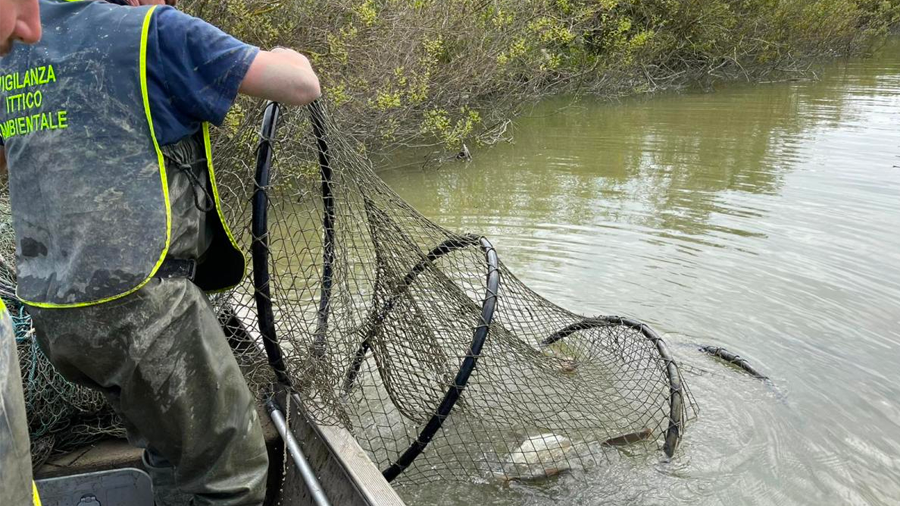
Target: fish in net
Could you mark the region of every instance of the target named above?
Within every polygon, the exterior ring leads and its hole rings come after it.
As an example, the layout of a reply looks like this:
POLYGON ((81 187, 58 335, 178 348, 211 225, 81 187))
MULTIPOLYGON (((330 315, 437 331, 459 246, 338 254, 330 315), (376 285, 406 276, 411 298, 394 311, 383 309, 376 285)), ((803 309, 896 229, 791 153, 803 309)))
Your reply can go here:
MULTIPOLYGON (((697 408, 663 340, 649 327, 635 320, 612 316, 583 317, 563 309, 530 290, 505 265, 488 237, 446 230, 415 211, 379 178, 360 143, 343 134, 318 101, 306 110, 267 106, 261 142, 258 137, 260 116, 248 114, 233 134, 218 139, 216 177, 225 216, 237 240, 254 264, 239 287, 211 298, 250 387, 261 397, 269 394, 274 383, 290 384, 307 415, 318 423, 348 428, 389 480, 410 483, 488 476, 504 480, 542 478, 572 468, 589 468, 607 460, 620 448, 672 455, 697 408), (257 158, 256 175, 246 161, 255 146, 257 158)), ((36 346, 26 313, 19 314, 19 347, 36 467, 51 453, 125 431, 99 394, 64 381, 36 346)), ((0 264, 4 298, 15 284, 6 260, 0 264)))
MULTIPOLYGON (((674 453, 687 423, 697 412, 692 398, 664 342, 647 324, 615 316, 584 317, 563 309, 530 290, 504 264, 487 237, 446 230, 415 211, 380 179, 359 144, 341 132, 318 101, 306 110, 267 106, 257 157, 256 185, 247 184, 247 167, 229 167, 218 177, 229 223, 245 224, 237 239, 253 257, 254 271, 239 287, 217 301, 252 346, 244 346, 245 364, 263 364, 263 344, 276 345, 275 376, 293 387, 308 416, 321 423, 349 428, 387 478, 409 483, 487 475, 503 479, 539 478, 570 468, 586 468, 607 460, 617 448, 674 453)), ((257 133, 252 119, 243 129, 257 133)), ((263 373, 261 381, 272 381, 272 374, 263 373)), ((254 137, 244 132, 244 145, 254 137)))

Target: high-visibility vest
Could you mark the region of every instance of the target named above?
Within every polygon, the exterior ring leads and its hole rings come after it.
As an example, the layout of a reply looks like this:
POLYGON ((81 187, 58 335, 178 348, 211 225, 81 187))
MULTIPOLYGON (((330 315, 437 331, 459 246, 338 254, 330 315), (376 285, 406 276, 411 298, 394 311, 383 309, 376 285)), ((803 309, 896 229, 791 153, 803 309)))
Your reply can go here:
MULTIPOLYGON (((4 140, 9 168, 12 217, 17 240, 18 296, 28 304, 43 307, 75 307, 111 301, 138 290, 157 272, 169 250, 172 220, 168 194, 166 165, 154 132, 147 80, 147 37, 157 7, 128 7, 90 1, 40 0, 43 39, 35 45, 19 45, 0 61, 0 133, 4 140)), ((208 292, 234 287, 243 276, 246 262, 224 220, 213 168, 208 124, 202 126, 211 190, 216 204, 209 217, 216 231, 204 264, 199 266, 195 282, 208 292)))

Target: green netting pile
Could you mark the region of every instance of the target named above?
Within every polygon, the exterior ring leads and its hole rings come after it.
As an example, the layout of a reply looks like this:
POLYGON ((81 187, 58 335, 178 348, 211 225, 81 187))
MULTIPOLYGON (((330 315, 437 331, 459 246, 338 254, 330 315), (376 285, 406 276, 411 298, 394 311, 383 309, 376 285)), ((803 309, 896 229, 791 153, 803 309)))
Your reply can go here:
POLYGON ((68 382, 52 366, 37 344, 30 317, 15 296, 16 273, 14 259, 15 244, 9 211, 8 191, 3 188, 0 192, 0 294, 10 312, 16 333, 16 341, 27 411, 32 450, 33 464, 35 469, 54 453, 64 452, 106 437, 124 437, 125 433, 112 410, 100 394, 68 382))
MULTIPOLYGON (((318 110, 316 135, 307 109, 283 110, 279 129, 261 144, 275 152, 269 180, 255 185, 253 160, 259 147, 259 115, 249 115, 235 134, 217 141, 217 177, 227 219, 248 257, 256 244, 257 272, 266 271, 269 280, 254 279, 251 271, 237 289, 213 299, 250 386, 263 395, 275 378, 263 352, 263 336, 275 336, 283 353, 285 378, 291 382, 309 416, 319 423, 347 427, 387 477, 410 483, 481 476, 509 479, 539 478, 568 469, 587 469, 627 447, 629 452, 658 451, 671 455, 695 409, 692 398, 662 340, 649 327, 633 320, 609 316, 583 317, 559 307, 527 288, 502 262, 502 256, 485 237, 443 229, 411 208, 380 179, 356 142, 318 110), (264 233, 251 229, 254 194, 268 212, 264 233), (260 331, 258 310, 271 307, 271 319, 264 314, 260 331)), ((44 446, 63 448, 91 437, 121 431, 100 398, 59 378, 27 334, 27 317, 22 313, 17 321, 22 330, 19 347, 36 453, 44 446)))
POLYGON ((28 416, 29 429, 32 441, 32 455, 34 467, 39 467, 51 454, 68 451, 105 437, 125 437, 125 432, 101 394, 68 382, 55 370, 38 346, 35 339, 30 316, 14 301, 6 301, 16 330, 16 340, 28 416))

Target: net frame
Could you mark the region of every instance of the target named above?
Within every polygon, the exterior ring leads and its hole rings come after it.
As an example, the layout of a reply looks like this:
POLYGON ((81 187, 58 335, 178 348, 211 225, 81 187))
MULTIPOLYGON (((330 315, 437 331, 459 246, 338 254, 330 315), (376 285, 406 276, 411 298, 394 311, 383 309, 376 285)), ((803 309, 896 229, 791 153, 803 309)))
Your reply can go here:
MULTIPOLYGON (((371 312, 369 330, 361 342, 345 375, 343 389, 347 394, 356 380, 378 327, 395 307, 397 301, 416 280, 421 272, 445 255, 459 249, 477 245, 483 252, 487 266, 485 295, 482 302, 480 319, 475 328, 473 337, 452 383, 429 419, 422 427, 414 441, 381 472, 390 483, 407 469, 426 448, 452 413, 468 382, 491 330, 501 282, 501 272, 498 253, 487 238, 467 234, 450 237, 436 246, 408 271, 389 298, 371 312)), ((260 135, 252 210, 252 250, 254 270, 254 286, 259 326, 269 361, 279 384, 292 388, 276 334, 269 281, 268 216, 268 194, 273 156, 273 140, 278 124, 280 105, 269 101, 265 107, 260 135)), ((335 222, 333 178, 326 128, 326 116, 321 101, 314 101, 308 108, 318 155, 323 209, 322 271, 318 314, 314 340, 315 354, 321 358, 326 353, 329 311, 335 256, 335 222)), ((611 326, 622 326, 635 330, 654 346, 665 365, 669 387, 669 422, 664 438, 663 451, 670 459, 678 447, 686 421, 686 404, 692 404, 686 395, 678 367, 663 339, 648 325, 632 319, 615 316, 587 317, 559 329, 541 342, 540 347, 549 347, 580 331, 611 326)), ((631 434, 604 441, 610 446, 619 444, 615 440, 630 442, 631 434)), ((293 396, 302 404, 303 398, 295 391, 293 396)))

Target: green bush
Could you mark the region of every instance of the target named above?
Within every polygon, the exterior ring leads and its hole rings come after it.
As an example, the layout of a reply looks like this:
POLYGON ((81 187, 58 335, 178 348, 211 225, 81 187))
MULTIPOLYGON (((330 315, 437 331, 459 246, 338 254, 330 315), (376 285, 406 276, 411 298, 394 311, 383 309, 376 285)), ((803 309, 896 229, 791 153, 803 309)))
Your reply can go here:
MULTIPOLYGON (((342 126, 376 152, 401 145, 434 144, 456 149, 464 142, 497 140, 519 108, 551 92, 572 92, 607 94, 654 90, 706 79, 752 78, 777 70, 795 69, 815 59, 858 52, 897 23, 900 0, 277 0, 192 0, 185 9, 260 47, 289 46, 308 55, 318 72, 334 113, 342 126)), ((230 125, 240 124, 243 107, 230 118, 230 125)))

